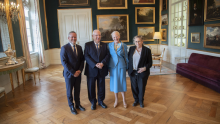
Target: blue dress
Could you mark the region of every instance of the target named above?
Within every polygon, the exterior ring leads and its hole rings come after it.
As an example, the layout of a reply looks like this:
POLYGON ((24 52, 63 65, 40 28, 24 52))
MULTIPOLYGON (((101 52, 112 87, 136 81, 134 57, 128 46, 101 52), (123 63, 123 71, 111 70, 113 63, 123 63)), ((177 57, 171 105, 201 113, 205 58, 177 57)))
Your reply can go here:
POLYGON ((117 50, 117 52, 114 47, 114 42, 111 43, 109 43, 110 58, 109 62, 110 80, 110 91, 115 92, 113 93, 123 92, 127 91, 126 78, 126 70, 128 67, 128 61, 127 46, 125 44, 121 43, 121 44, 117 50), (125 60, 126 58, 126 62, 125 64, 125 60), (123 49, 124 46, 124 51, 123 49), (127 66, 126 64, 127 62, 127 66))

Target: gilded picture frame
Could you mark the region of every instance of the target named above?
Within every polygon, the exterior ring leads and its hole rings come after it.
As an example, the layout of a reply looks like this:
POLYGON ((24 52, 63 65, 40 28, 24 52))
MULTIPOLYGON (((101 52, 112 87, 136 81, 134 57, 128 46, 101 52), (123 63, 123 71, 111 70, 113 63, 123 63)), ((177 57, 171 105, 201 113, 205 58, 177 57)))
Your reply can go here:
POLYGON ((165 15, 161 15, 161 25, 168 25, 168 14, 163 14, 165 15))
POLYGON ((135 7, 135 24, 155 24, 155 7, 135 7))
POLYGON ((90 0, 59 0, 59 7, 65 7, 78 6, 89 6, 90 4, 90 0))
POLYGON ((101 33, 101 41, 104 42, 108 43, 109 42, 113 42, 111 34, 114 31, 118 31, 120 34, 120 40, 123 42, 129 42, 129 15, 127 14, 116 14, 112 15, 97 15, 97 28, 101 33))
POLYGON ((154 41, 153 37, 155 32, 155 27, 138 27, 137 31, 138 29, 138 35, 141 35, 143 37, 143 41, 154 41))
POLYGON ((204 16, 204 20, 205 22, 210 21, 220 20, 220 1, 218 0, 213 0, 209 1, 205 0, 205 9, 204 13, 205 11, 204 16), (215 1, 214 2, 214 3, 211 2, 215 1))
POLYGON ((204 25, 204 0, 190 0, 189 3, 189 19, 188 23, 189 21, 189 26, 204 25))
POLYGON ((194 32, 192 33, 191 34, 191 43, 200 43, 200 32, 194 32))
POLYGON ((161 41, 167 41, 167 29, 161 29, 161 34, 162 38, 161 41))
POLYGON ((142 5, 147 4, 155 4, 155 0, 147 0, 149 1, 143 0, 132 0, 134 5, 135 3, 136 5, 139 4, 139 5, 144 4, 142 5))
POLYGON ((127 0, 97 0, 97 6, 98 10, 103 9, 127 9, 128 7, 128 5, 127 0))
POLYGON ((215 23, 217 24, 208 24, 204 25, 204 46, 205 48, 220 49, 220 23, 215 23))
POLYGON ((167 0, 162 0, 162 10, 161 8, 162 11, 167 10, 167 0))

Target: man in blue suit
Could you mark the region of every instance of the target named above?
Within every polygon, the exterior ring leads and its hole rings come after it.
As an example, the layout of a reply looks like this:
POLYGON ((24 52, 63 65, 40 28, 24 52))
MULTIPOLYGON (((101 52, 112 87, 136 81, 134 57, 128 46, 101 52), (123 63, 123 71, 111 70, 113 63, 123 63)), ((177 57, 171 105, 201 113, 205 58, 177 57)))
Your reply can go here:
POLYGON ((94 30, 92 36, 94 41, 87 42, 85 45, 85 49, 84 53, 86 62, 85 75, 87 76, 87 80, 88 96, 91 103, 92 104, 91 109, 94 110, 96 109, 96 105, 97 101, 96 96, 96 82, 97 80, 98 98, 98 105, 99 105, 103 108, 107 108, 103 101, 105 98, 105 76, 109 75, 108 74, 108 65, 107 65, 110 56, 109 51, 106 44, 102 42, 100 42, 101 40, 101 32, 98 30, 94 30))
POLYGON ((77 39, 77 35, 76 32, 72 31, 70 31, 68 37, 69 43, 61 47, 60 58, 61 58, 61 62, 64 68, 63 75, 65 79, 66 85, 66 90, 68 102, 70 109, 72 114, 77 114, 77 113, 76 109, 80 109, 81 111, 85 111, 85 108, 80 105, 80 95, 81 77, 81 73, 84 67, 84 57, 81 46, 77 45, 76 43, 77 39), (74 93, 75 107, 74 109, 73 97, 72 92, 74 86, 74 93))

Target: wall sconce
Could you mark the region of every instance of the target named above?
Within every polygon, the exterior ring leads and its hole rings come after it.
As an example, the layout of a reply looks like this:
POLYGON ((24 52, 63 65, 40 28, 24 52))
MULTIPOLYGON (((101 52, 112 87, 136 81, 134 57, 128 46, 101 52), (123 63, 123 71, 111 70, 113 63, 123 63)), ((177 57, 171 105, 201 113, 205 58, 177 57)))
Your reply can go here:
POLYGON ((0 3, 0 19, 5 23, 7 23, 7 19, 6 14, 5 7, 3 3, 0 3))
POLYGON ((11 19, 14 23, 18 20, 19 12, 19 3, 17 6, 16 3, 11 2, 11 4, 9 6, 9 14, 11 18, 11 19))

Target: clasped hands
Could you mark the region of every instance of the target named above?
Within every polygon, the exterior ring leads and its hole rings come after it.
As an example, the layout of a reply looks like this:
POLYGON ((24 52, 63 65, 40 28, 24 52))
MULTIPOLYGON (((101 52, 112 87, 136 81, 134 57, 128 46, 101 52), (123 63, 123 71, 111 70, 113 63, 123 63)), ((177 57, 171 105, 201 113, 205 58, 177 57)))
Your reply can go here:
POLYGON ((102 69, 102 67, 105 65, 102 63, 97 63, 96 66, 97 68, 102 69))
POLYGON ((140 73, 144 72, 145 70, 146 72, 146 67, 141 67, 143 68, 139 68, 137 72, 140 73))
POLYGON ((72 76, 77 77, 80 75, 81 71, 79 70, 77 70, 74 74, 74 75, 72 76))

